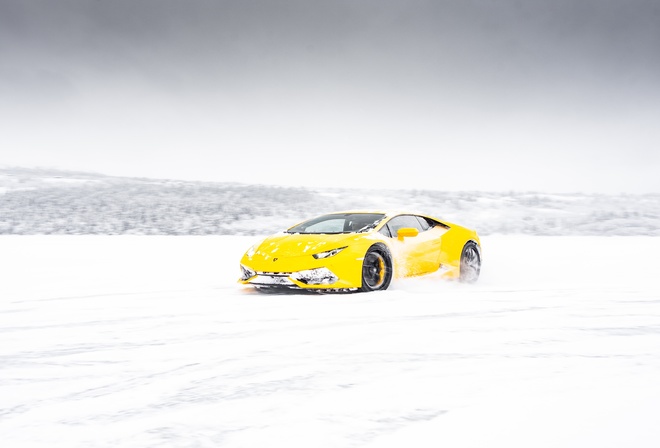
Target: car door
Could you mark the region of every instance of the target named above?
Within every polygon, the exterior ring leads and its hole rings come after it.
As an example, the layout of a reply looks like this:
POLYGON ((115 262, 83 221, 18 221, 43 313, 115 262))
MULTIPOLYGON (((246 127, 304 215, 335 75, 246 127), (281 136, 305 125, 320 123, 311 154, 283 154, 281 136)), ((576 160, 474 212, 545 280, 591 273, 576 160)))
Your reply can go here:
POLYGON ((447 230, 439 226, 431 226, 425 218, 414 215, 398 215, 390 220, 387 224, 391 239, 391 245, 395 261, 395 268, 398 276, 410 276, 419 275, 436 271, 440 264, 441 237, 447 230), (397 233, 400 228, 417 228, 418 234, 414 236, 398 238, 397 233))

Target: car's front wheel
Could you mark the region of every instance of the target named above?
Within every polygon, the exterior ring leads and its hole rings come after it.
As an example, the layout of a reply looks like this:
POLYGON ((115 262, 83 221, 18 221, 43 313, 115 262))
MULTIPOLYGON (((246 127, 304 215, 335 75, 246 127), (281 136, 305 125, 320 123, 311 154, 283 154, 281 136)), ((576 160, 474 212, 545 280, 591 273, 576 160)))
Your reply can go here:
POLYGON ((481 263, 481 257, 478 245, 473 241, 469 241, 464 247, 461 255, 460 264, 460 275, 459 277, 460 281, 468 283, 473 283, 477 281, 480 275, 481 263))
POLYGON ((363 260, 362 273, 362 284, 361 291, 369 291, 384 290, 388 288, 392 278, 392 262, 388 250, 376 244, 368 250, 363 260))

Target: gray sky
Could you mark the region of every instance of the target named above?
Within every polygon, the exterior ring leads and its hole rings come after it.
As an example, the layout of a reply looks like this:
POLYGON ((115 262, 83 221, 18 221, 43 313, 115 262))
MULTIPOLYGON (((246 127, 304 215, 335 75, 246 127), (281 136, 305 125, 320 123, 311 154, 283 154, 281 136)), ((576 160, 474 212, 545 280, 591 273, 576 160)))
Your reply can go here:
POLYGON ((219 0, 0 0, 0 164, 98 171, 106 174, 290 185, 425 188, 445 190, 536 190, 554 192, 660 192, 660 0, 331 0, 219 0))

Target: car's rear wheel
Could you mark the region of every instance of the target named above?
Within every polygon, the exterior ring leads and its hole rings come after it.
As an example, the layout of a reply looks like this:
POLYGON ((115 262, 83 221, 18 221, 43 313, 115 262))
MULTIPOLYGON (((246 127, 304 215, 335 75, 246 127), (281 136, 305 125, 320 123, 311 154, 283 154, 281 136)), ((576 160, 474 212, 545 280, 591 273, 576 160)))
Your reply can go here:
POLYGON ((392 265, 391 258, 387 249, 378 245, 374 245, 368 250, 363 260, 362 273, 362 284, 361 291, 369 291, 384 290, 388 288, 392 278, 392 265))
POLYGON ((473 283, 477 281, 480 275, 481 263, 481 257, 478 245, 473 241, 469 241, 464 247, 461 255, 460 264, 460 275, 459 277, 460 281, 468 283, 473 283))

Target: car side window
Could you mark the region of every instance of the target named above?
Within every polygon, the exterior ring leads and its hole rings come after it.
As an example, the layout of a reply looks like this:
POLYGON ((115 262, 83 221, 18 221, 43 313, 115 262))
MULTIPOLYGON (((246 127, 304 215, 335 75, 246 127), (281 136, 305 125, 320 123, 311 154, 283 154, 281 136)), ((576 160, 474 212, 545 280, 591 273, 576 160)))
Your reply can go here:
POLYGON ((415 215, 401 215, 393 218, 387 223, 391 236, 392 237, 396 237, 398 230, 402 228, 407 227, 416 228, 420 233, 429 228, 427 226, 425 229, 415 215))
POLYGON ((424 231, 428 230, 431 226, 432 227, 426 218, 420 216, 416 216, 417 220, 418 219, 423 230, 424 231))
POLYGON ((392 235, 389 228, 387 224, 385 224, 379 231, 379 233, 387 237, 392 237, 392 235))

